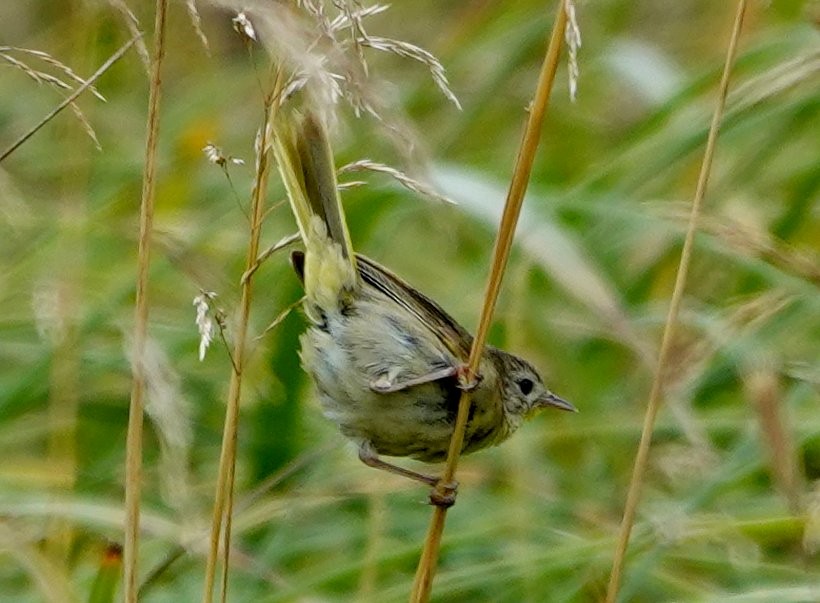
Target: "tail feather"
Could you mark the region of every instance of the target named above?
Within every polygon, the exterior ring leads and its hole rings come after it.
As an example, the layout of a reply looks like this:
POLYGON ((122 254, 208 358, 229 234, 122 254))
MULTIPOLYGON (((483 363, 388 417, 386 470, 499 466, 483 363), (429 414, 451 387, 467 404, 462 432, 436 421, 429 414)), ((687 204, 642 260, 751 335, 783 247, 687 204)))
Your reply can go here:
POLYGON ((284 113, 277 122, 273 146, 276 159, 301 236, 305 245, 304 280, 308 301, 325 311, 344 304, 346 299, 359 280, 356 263, 338 191, 332 152, 324 126, 318 117, 309 114, 304 116, 296 112, 284 113))
POLYGON ((300 134, 297 140, 298 149, 302 163, 308 202, 313 213, 320 216, 326 225, 331 239, 340 245, 344 256, 355 260, 338 189, 333 157, 327 134, 322 123, 315 117, 309 115, 302 121, 300 134))
POLYGON ((276 124, 273 142, 274 153, 281 177, 287 192, 288 197, 302 240, 307 241, 310 228, 311 205, 307 197, 307 190, 301 158, 298 148, 298 133, 294 127, 294 123, 288 119, 279 119, 276 124))

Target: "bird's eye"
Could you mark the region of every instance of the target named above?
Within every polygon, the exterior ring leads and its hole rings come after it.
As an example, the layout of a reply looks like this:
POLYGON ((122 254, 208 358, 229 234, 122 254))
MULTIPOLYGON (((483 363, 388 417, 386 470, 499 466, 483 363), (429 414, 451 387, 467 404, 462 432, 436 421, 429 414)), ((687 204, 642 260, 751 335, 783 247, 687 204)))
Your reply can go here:
POLYGON ((533 381, 528 378, 524 378, 517 380, 517 384, 520 390, 523 395, 528 395, 532 392, 534 385, 533 381))

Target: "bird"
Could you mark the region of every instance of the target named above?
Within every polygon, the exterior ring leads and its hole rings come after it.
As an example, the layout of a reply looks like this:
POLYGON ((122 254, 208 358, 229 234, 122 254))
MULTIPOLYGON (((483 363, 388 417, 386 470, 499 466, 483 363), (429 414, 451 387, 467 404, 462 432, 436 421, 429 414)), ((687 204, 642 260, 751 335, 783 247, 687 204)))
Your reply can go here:
MULTIPOLYGON (((291 252, 291 263, 306 292, 303 308, 309 327, 300 338, 302 366, 312 380, 325 415, 357 446, 359 459, 366 464, 436 487, 439 478, 390 463, 381 457, 408 457, 429 463, 446 460, 462 390, 471 389, 471 402, 461 454, 466 454, 503 442, 539 410, 550 407, 577 413, 575 406, 547 389, 535 368, 525 359, 488 345, 484 349, 475 379, 465 378, 473 336, 434 301, 374 260, 354 252, 341 201, 327 128, 317 111, 298 109, 281 110, 275 121, 273 152, 305 250, 291 252)), ((452 505, 456 484, 450 486, 451 495, 432 503, 452 505)))

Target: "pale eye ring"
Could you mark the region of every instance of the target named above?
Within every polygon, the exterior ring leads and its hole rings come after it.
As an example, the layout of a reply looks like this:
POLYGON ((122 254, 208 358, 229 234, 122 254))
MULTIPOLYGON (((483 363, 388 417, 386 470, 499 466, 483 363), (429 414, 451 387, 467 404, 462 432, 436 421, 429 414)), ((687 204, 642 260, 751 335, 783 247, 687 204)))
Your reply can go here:
POLYGON ((517 380, 517 384, 522 394, 526 396, 530 394, 534 387, 534 383, 531 379, 527 378, 522 378, 517 380))

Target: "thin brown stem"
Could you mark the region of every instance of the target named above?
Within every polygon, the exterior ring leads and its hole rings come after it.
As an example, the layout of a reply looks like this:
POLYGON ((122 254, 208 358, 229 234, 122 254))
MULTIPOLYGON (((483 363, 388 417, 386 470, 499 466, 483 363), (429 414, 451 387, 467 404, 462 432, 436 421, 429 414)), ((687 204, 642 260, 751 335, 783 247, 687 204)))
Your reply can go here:
MULTIPOLYGON (((529 109, 529 114, 507 197, 495 247, 480 320, 468 363, 470 375, 477 374, 484 345, 491 322, 512 243, 514 234, 540 138, 542 126, 557 69, 567 18, 564 0, 560 0, 549 43, 538 81, 535 96, 529 109)), ((447 507, 435 506, 418 566, 410 599, 414 603, 422 603, 428 601, 437 564, 447 507)), ((461 397, 444 473, 439 483, 443 487, 452 484, 463 444, 470 403, 470 392, 464 391, 461 397)))
POLYGON ((293 310, 302 305, 307 296, 303 296, 290 304, 278 314, 270 324, 264 329, 262 333, 255 338, 257 342, 267 335, 280 324, 282 323, 293 310))
MULTIPOLYGON (((236 506, 241 509, 247 509, 267 493, 283 481, 325 455, 331 450, 332 446, 326 445, 303 454, 295 459, 275 473, 266 478, 263 482, 259 483, 253 491, 245 494, 236 506)), ((149 572, 140 585, 140 596, 144 595, 147 591, 156 586, 157 582, 172 565, 187 554, 188 549, 181 545, 177 545, 165 555, 162 561, 149 572)))
POLYGON ((692 206, 687 230, 661 343, 638 449, 625 505, 623 517, 615 551, 606 597, 606 603, 615 603, 620 586, 625 558, 645 475, 655 420, 661 404, 661 395, 663 388, 663 377, 674 337, 677 320, 689 269, 702 204, 712 165, 716 141, 725 106, 731 71, 735 59, 738 41, 746 9, 746 0, 739 0, 716 104, 711 123, 692 206))
POLYGON ((789 423, 784 415, 787 409, 782 396, 779 375, 773 367, 764 362, 757 366, 749 367, 744 373, 744 386, 756 412, 761 438, 768 449, 770 470, 774 482, 788 504, 789 509, 796 517, 803 513, 802 493, 804 489, 799 455, 795 446, 793 434, 789 428, 789 423))
POLYGON ((259 267, 272 255, 278 251, 293 244, 294 243, 301 240, 301 237, 299 233, 295 233, 284 237, 260 254, 248 271, 245 272, 242 277, 240 282, 243 283, 258 270, 259 267))
MULTIPOLYGON (((132 361, 133 380, 130 402, 126 449, 126 475, 125 494, 126 516, 124 545, 124 596, 126 603, 136 603, 138 597, 137 568, 139 529, 140 497, 142 474, 142 444, 145 377, 144 358, 148 318, 148 270, 150 262, 151 238, 153 221, 157 147, 159 127, 159 108, 161 93, 161 69, 165 51, 167 0, 157 0, 155 8, 154 53, 152 62, 147 121, 146 149, 140 212, 140 221, 132 361)), ((137 39, 133 38, 129 45, 137 39)))
MULTIPOLYGON (((240 315, 234 341, 233 364, 224 424, 222 444, 210 535, 210 545, 206 568, 203 602, 210 603, 213 599, 213 590, 219 553, 220 535, 223 543, 222 552, 223 562, 222 573, 221 600, 226 601, 230 549, 232 512, 236 457, 236 448, 242 379, 246 356, 246 344, 252 297, 252 277, 241 280, 240 315)), ((251 221, 249 242, 246 258, 246 273, 253 267, 259 253, 259 245, 271 155, 270 150, 271 122, 278 105, 277 101, 282 83, 281 71, 277 76, 273 93, 266 96, 264 116, 259 135, 257 165, 251 207, 251 221)))
POLYGON ((115 63, 120 59, 141 36, 141 34, 133 37, 110 57, 106 62, 102 64, 98 70, 61 103, 45 116, 34 126, 25 133, 0 155, 0 163, 4 160, 23 144, 64 109, 69 106, 84 92, 90 88, 93 88, 93 84, 115 63))

